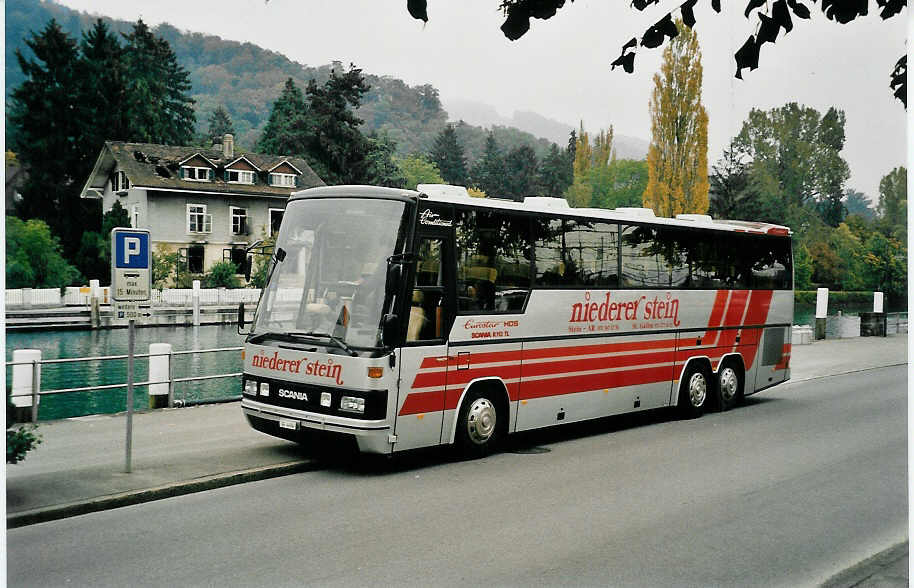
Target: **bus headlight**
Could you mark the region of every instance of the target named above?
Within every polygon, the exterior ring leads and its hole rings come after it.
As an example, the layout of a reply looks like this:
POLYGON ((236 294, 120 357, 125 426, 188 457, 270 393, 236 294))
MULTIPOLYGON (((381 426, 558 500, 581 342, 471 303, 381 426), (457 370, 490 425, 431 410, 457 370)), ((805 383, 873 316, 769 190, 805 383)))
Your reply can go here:
POLYGON ((246 380, 244 384, 243 393, 252 396, 257 396, 257 382, 254 380, 246 380))
POLYGON ((342 396, 340 404, 340 410, 343 411, 363 414, 365 409, 365 399, 358 397, 342 396))

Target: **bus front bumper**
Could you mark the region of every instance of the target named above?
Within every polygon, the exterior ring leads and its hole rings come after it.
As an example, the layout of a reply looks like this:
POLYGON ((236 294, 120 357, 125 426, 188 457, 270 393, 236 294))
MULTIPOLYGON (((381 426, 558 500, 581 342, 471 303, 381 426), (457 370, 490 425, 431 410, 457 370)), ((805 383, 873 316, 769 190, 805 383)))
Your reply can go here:
POLYGON ((393 450, 390 425, 384 420, 369 421, 314 413, 271 405, 243 398, 242 403, 243 411, 252 427, 263 432, 279 437, 298 442, 306 436, 301 433, 313 432, 326 433, 332 437, 349 437, 354 439, 361 452, 388 454, 393 450))

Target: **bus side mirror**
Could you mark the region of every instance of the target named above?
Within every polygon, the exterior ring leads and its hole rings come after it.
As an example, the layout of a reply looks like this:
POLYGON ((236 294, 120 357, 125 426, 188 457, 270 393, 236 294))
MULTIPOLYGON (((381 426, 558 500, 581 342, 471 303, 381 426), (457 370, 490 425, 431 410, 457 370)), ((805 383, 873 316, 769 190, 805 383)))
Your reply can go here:
POLYGON ((243 334, 242 331, 245 324, 245 306, 244 302, 240 302, 238 310, 237 331, 239 335, 243 334))
POLYGON ((251 278, 252 262, 252 256, 246 254, 243 264, 244 267, 243 270, 246 282, 249 282, 251 278))
POLYGON ((400 282, 402 278, 402 266, 398 264, 393 265, 388 265, 387 272, 385 290, 388 296, 393 293, 395 288, 400 282))
POLYGON ((397 314, 385 314, 382 320, 382 331, 381 333, 382 343, 384 347, 391 348, 395 346, 397 342, 398 328, 399 321, 397 314))

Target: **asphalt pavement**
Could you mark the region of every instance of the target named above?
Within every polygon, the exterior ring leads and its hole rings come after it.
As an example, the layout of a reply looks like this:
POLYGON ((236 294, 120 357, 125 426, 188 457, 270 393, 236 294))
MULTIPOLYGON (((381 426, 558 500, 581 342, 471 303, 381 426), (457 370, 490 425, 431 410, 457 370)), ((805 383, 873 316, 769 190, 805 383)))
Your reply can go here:
MULTIPOLYGON (((246 482, 307 471, 321 467, 312 457, 293 444, 258 433, 248 426, 237 402, 233 403, 151 411, 134 414, 130 473, 126 473, 126 419, 124 414, 81 417, 41 423, 38 430, 43 442, 20 463, 6 466, 7 528, 17 527, 246 482)), ((907 334, 881 338, 875 337, 826 340, 792 348, 791 366, 793 382, 907 363, 907 334)), ((825 586, 908 586, 908 546, 906 542, 878 553, 833 577, 825 586)))

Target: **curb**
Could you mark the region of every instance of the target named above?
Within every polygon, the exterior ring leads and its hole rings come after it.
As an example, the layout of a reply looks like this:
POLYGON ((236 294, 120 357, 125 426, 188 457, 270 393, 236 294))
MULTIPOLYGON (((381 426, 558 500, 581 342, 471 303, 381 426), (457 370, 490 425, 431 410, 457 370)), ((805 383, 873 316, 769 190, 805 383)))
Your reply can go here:
POLYGON ((845 371, 825 374, 807 376, 802 378, 791 378, 782 384, 787 384, 831 377, 845 375, 862 372, 892 367, 904 366, 908 365, 908 361, 895 363, 849 370, 845 371))
MULTIPOLYGON (((822 584, 820 588, 840 588, 857 586, 877 574, 880 570, 907 555, 909 546, 907 540, 870 557, 830 578, 822 584)), ((903 586, 908 584, 905 577, 903 586)))
POLYGON ((212 475, 187 481, 177 482, 147 489, 126 492, 79 501, 13 513, 7 516, 7 529, 11 529, 111 509, 220 488, 234 485, 312 471, 318 466, 314 461, 293 461, 274 465, 212 475))

